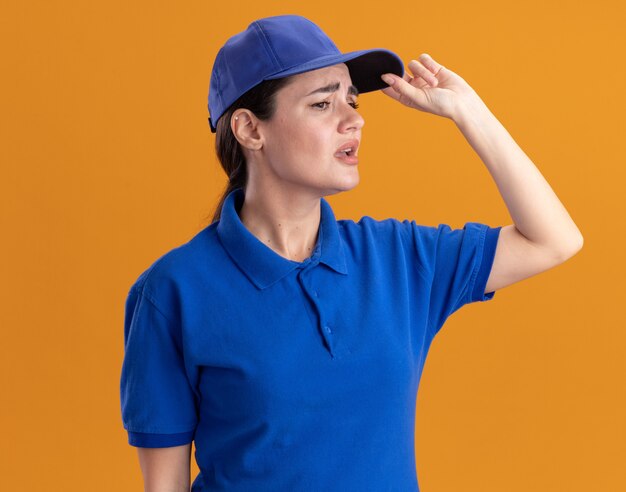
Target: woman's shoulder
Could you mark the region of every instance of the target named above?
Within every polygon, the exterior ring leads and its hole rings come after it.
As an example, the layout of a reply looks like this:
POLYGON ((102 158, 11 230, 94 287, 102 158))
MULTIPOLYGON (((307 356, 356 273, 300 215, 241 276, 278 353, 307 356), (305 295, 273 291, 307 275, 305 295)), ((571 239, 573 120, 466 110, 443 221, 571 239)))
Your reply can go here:
POLYGON ((211 259, 215 256, 215 249, 217 245, 216 222, 198 232, 188 240, 168 250, 155 258, 151 259, 149 264, 141 272, 131 286, 130 291, 144 294, 154 298, 164 297, 161 292, 174 289, 198 274, 199 266, 204 265, 208 267, 211 263, 211 259))
POLYGON ((347 230, 370 229, 375 229, 382 230, 394 228, 400 221, 394 218, 390 218, 378 219, 368 215, 365 215, 356 220, 348 218, 336 220, 339 227, 347 230))
POLYGON ((368 215, 365 215, 357 220, 349 219, 342 219, 337 221, 339 227, 344 233, 351 234, 359 234, 394 235, 407 236, 411 234, 422 233, 426 233, 438 229, 435 227, 418 224, 414 220, 389 217, 379 219, 368 215))
POLYGON ((410 251, 414 248, 420 237, 428 227, 417 224, 414 220, 396 218, 392 217, 380 218, 365 215, 357 220, 349 219, 338 220, 338 227, 343 241, 357 250, 366 250, 374 252, 378 255, 387 254, 396 256, 402 251, 410 251))
POLYGON ((466 222, 461 228, 455 229, 446 223, 439 223, 435 225, 422 224, 418 223, 414 219, 390 217, 379 219, 366 215, 355 221, 352 219, 342 219, 337 221, 340 230, 347 232, 365 232, 383 234, 398 234, 404 236, 420 237, 425 240, 431 239, 435 239, 442 234, 453 232, 457 232, 471 228, 479 228, 484 227, 484 224, 476 222, 466 222))

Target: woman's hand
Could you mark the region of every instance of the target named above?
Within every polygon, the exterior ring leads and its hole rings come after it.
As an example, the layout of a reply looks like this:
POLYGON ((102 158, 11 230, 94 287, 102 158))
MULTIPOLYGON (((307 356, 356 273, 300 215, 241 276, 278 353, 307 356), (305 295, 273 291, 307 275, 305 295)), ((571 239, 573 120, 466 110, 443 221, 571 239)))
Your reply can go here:
POLYGON ((453 119, 462 105, 466 104, 470 106, 482 102, 477 94, 462 77, 438 63, 429 55, 424 53, 419 56, 419 60, 411 60, 408 66, 414 76, 412 77, 406 72, 402 78, 390 73, 384 74, 380 77, 391 87, 383 88, 382 92, 403 104, 412 108, 453 119))

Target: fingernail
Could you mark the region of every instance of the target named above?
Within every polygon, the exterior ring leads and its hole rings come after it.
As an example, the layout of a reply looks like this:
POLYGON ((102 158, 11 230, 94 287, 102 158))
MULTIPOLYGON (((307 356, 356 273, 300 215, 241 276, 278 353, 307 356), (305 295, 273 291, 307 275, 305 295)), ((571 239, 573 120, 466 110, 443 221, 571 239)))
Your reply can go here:
POLYGON ((382 80, 391 86, 394 82, 394 78, 391 76, 387 74, 382 74, 384 75, 381 75, 382 80))

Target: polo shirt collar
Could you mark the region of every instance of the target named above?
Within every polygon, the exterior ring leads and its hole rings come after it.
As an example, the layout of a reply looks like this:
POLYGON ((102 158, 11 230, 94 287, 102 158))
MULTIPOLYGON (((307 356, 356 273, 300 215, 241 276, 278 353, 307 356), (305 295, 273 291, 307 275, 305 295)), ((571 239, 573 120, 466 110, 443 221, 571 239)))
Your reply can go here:
POLYGON ((226 197, 223 204, 219 221, 217 225, 217 233, 220 241, 232 259, 258 288, 263 289, 271 285, 295 269, 310 263, 313 264, 319 262, 326 264, 338 273, 347 274, 347 268, 343 246, 335 216, 329 203, 322 196, 320 206, 320 225, 315 250, 311 257, 302 262, 296 262, 283 257, 264 244, 245 227, 238 214, 243 204, 245 195, 241 187, 233 190, 226 197))

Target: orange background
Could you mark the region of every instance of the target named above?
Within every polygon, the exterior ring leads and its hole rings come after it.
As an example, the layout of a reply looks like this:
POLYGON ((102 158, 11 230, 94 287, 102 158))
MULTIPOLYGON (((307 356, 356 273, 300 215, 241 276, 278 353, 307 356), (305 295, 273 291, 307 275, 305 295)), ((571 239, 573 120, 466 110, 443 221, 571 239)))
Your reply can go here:
MULTIPOLYGON (((624 3, 616 1, 574 2, 525 1, 513 4, 490 0, 434 2, 396 1, 372 6, 323 0, 303 4, 284 1, 152 2, 17 1, 3 8, 0 33, 2 50, 0 215, 3 237, 0 248, 2 416, 0 486, 3 490, 142 491, 142 479, 135 448, 129 447, 120 417, 119 378, 123 354, 123 305, 130 285, 159 255, 184 242, 206 225, 227 180, 214 155, 206 105, 212 62, 221 44, 256 18, 287 13, 302 14, 320 25, 343 51, 379 47, 395 50, 407 62, 425 52, 467 80, 547 179, 585 236, 583 251, 560 266, 497 292, 494 301, 469 305, 450 318, 433 343, 421 382, 416 415, 416 465, 423 491, 626 491, 626 319, 623 311, 626 238, 624 230, 625 139, 624 3)), ((422 224, 461 227, 468 220, 496 226, 511 224, 511 218, 488 171, 451 120, 409 109, 376 92, 359 98, 365 124, 360 159, 361 184, 350 192, 328 197, 338 218, 410 218, 422 224)))

